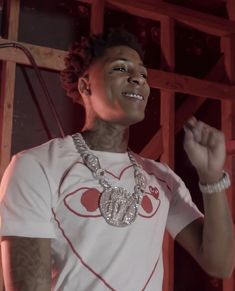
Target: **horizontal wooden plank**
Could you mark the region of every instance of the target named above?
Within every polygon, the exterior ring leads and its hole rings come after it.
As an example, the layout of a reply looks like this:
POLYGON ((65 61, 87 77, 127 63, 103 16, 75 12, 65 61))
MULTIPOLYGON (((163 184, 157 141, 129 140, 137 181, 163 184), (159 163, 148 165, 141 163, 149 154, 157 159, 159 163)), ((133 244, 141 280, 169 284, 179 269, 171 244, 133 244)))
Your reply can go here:
MULTIPOLYGON (((39 67, 58 71, 62 70, 64 67, 64 61, 63 61, 66 54, 66 52, 61 50, 45 47, 30 44, 18 42, 20 44, 26 47, 31 53, 35 59, 36 62, 39 67)), ((30 63, 27 57, 23 52, 23 51, 17 48, 0 48, 0 60, 10 61, 15 62, 21 64, 30 65, 30 63)), ((0 38, 0 45, 4 43, 8 43, 11 41, 7 39, 0 38)))
POLYGON ((176 113, 175 124, 175 134, 177 134, 182 128, 188 119, 195 114, 195 113, 205 101, 206 99, 201 97, 195 96, 188 96, 186 100, 184 102, 178 109, 176 113))
POLYGON ((107 0, 106 2, 113 6, 112 7, 120 9, 129 13, 133 15, 158 21, 160 21, 166 16, 171 17, 176 20, 189 26, 202 31, 206 33, 219 36, 223 36, 235 33, 235 21, 233 21, 222 18, 179 6, 168 3, 162 2, 158 2, 154 5, 150 3, 144 3, 144 0, 140 1, 130 0, 107 0))
POLYGON ((187 94, 208 98, 215 99, 224 100, 228 100, 235 101, 235 85, 224 84, 200 79, 183 75, 179 75, 179 74, 162 71, 160 70, 148 69, 148 77, 149 83, 152 88, 166 89, 187 94))
MULTIPOLYGON (((177 134, 181 129, 188 118, 190 118, 198 109, 201 105, 205 102, 206 98, 190 95, 188 95, 188 97, 184 102, 177 110, 177 111, 175 115, 175 134, 177 134)), ((217 82, 223 81, 225 76, 224 71, 224 57, 221 57, 217 62, 211 69, 209 73, 204 77, 208 80, 219 81, 217 82)), ((150 144, 150 142, 156 142, 160 143, 162 142, 158 140, 158 136, 156 136, 156 141, 154 137, 152 139, 146 147, 147 148, 151 149, 151 156, 154 160, 155 159, 159 157, 159 153, 157 148, 159 144, 150 144), (156 151, 156 153, 154 153, 154 148, 156 151)), ((158 135, 158 133, 155 134, 158 135)))
MULTIPOLYGON (((175 133, 177 134, 181 129, 185 123, 191 116, 195 114, 195 113, 206 100, 206 98, 201 97, 192 95, 188 95, 187 99, 184 102, 177 110, 176 114, 175 125, 175 133)), ((223 82, 225 78, 224 58, 223 55, 211 69, 205 77, 205 80, 211 80, 214 82, 223 82)))
MULTIPOLYGON (((155 160, 159 158, 163 151, 162 128, 161 130, 160 128, 144 148, 141 152, 141 155, 145 157, 150 158, 155 160)), ((175 135, 181 129, 183 124, 186 120, 181 120, 181 110, 178 110, 176 114, 176 122, 177 126, 175 128, 175 135)), ((197 107, 197 103, 200 105, 206 99, 194 97, 194 99, 187 99, 186 104, 191 103, 197 107)), ((232 141, 227 143, 227 150, 228 154, 234 154, 235 152, 235 141, 232 141)), ((192 115, 191 111, 193 110, 189 106, 190 116, 192 115)), ((185 107, 182 108, 186 108, 186 105, 185 107)))
MULTIPOLYGON (((166 89, 171 91, 184 93, 202 97, 223 100, 234 100, 235 92, 235 85, 231 85, 209 81, 199 79, 174 73, 167 72, 159 70, 148 69, 149 79, 149 83, 152 88, 166 89)), ((64 58, 66 54, 66 51, 23 43, 19 43, 27 47, 34 57, 36 62, 39 67, 59 71, 64 68, 64 58)), ((24 53, 20 50, 15 48, 7 48, 3 49, 0 49, 0 59, 7 61, 17 62, 17 63, 29 65, 30 64, 27 58, 24 53)), ((9 40, 3 39, 0 38, 0 44, 9 42, 9 40)))
MULTIPOLYGON (((154 159, 152 160, 157 160, 163 152, 163 145, 162 132, 162 128, 160 128, 148 143, 143 149, 140 154, 144 157, 154 159)), ((229 155, 235 155, 235 140, 231 140, 226 143, 227 153, 229 155)), ((180 118, 179 113, 178 111, 176 115, 176 120, 180 118)), ((177 133, 176 131, 175 134, 177 133)))

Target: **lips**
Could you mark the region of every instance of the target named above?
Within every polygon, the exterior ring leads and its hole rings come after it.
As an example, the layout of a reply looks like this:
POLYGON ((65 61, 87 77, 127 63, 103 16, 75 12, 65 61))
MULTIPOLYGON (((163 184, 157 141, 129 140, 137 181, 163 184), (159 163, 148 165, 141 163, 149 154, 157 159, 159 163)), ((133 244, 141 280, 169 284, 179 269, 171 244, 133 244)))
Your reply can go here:
POLYGON ((130 92, 123 92, 122 95, 129 98, 134 99, 132 100, 144 101, 144 97, 141 95, 136 93, 130 92))

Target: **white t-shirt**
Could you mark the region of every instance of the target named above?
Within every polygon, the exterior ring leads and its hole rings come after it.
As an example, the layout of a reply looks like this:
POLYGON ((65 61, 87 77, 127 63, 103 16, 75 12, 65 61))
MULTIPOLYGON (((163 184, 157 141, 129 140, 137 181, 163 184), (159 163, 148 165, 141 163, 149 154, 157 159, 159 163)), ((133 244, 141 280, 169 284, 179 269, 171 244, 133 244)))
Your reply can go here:
MULTIPOLYGON (((0 236, 13 236, 51 238, 52 258, 54 273, 52 290, 78 291, 102 291, 106 290, 129 291, 162 291, 163 266, 162 261, 162 244, 165 227, 169 231, 173 238, 188 224, 202 215, 195 206, 187 189, 179 177, 165 165, 134 155, 143 168, 147 178, 147 186, 136 221, 128 227, 115 227, 108 224, 101 215, 98 205, 102 188, 92 175, 89 169, 84 165, 80 156, 76 150, 71 135, 63 139, 54 139, 40 146, 20 153, 14 156, 4 175, 0 189, 1 205, 0 211, 1 219, 0 236)), ((133 193, 134 185, 134 172, 127 153, 116 153, 92 151, 99 158, 101 167, 105 169, 107 177, 113 185, 124 187, 133 193)))

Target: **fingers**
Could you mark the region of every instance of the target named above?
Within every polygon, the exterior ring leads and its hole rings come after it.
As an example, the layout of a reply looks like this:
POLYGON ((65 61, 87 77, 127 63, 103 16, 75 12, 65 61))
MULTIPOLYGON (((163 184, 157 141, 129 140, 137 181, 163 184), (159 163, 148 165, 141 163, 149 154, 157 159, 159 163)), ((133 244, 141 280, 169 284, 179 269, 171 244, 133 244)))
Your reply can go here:
POLYGON ((200 121, 196 121, 196 122, 192 131, 195 141, 203 145, 207 143, 208 139, 208 135, 210 130, 208 126, 204 123, 200 121))
POLYGON ((193 116, 186 122, 185 127, 191 130, 194 128, 197 122, 197 119, 193 116))
POLYGON ((201 143, 203 139, 204 141, 206 138, 206 128, 203 123, 204 122, 198 121, 195 117, 191 117, 187 122, 184 127, 185 133, 186 142, 194 142, 201 143))
POLYGON ((198 120, 194 117, 191 117, 187 122, 184 127, 185 131, 185 137, 188 141, 189 143, 192 137, 194 141, 202 145, 208 145, 211 147, 217 145, 215 144, 224 140, 224 136, 222 132, 210 126, 203 122, 198 120))

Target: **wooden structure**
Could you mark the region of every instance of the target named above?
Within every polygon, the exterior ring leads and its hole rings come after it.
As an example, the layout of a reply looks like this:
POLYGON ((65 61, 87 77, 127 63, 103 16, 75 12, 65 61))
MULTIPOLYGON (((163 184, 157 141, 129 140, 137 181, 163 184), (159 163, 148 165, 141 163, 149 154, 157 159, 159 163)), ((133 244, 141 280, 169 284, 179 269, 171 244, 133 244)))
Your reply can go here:
MULTIPOLYGON (((103 20, 104 10, 106 6, 121 10, 134 15, 161 22, 161 46, 165 59, 168 63, 169 71, 149 69, 149 81, 151 87, 161 89, 161 114, 160 121, 161 127, 143 149, 142 155, 154 159, 158 158, 174 167, 174 136, 182 127, 184 123, 201 105, 208 98, 221 100, 221 118, 222 126, 227 138, 227 148, 228 154, 227 169, 232 177, 233 185, 228 194, 232 212, 235 221, 235 204, 234 200, 235 194, 234 179, 235 174, 234 169, 235 163, 234 159, 235 149, 235 33, 235 1, 227 0, 227 7, 230 20, 160 1, 145 0, 81 0, 91 6, 91 12, 90 27, 91 33, 100 33, 103 29, 103 20), (225 54, 214 67, 205 79, 199 79, 174 73, 175 58, 174 53, 174 29, 175 21, 179 22, 206 33, 220 37, 221 41, 221 51, 225 54), (176 91, 188 94, 188 97, 175 113, 174 97, 176 91), (216 76, 213 72, 218 70, 218 68, 225 67, 229 81, 222 83, 217 83, 216 76), (170 114, 162 114, 166 111, 170 114)), ((9 162, 11 152, 12 122, 15 76, 15 63, 28 64, 30 63, 22 52, 14 48, 0 49, 0 60, 2 60, 2 73, 0 87, 1 100, 0 113, 0 176, 9 162)), ((62 69, 65 52, 60 50, 24 43, 33 55, 39 67, 58 71, 62 69)), ((5 7, 4 30, 0 43, 17 40, 20 5, 20 0, 8 0, 5 7)), ((173 291, 173 244, 170 238, 166 235, 164 245, 165 274, 164 285, 164 291, 173 291)), ((232 278, 223 282, 223 291, 235 291, 235 274, 232 278)))

